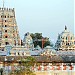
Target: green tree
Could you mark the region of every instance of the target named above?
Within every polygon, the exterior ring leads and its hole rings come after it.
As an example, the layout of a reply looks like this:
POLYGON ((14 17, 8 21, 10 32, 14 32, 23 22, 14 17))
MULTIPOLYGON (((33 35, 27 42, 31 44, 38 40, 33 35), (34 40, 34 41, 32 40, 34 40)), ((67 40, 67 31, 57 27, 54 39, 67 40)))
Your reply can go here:
POLYGON ((31 67, 33 66, 36 61, 34 57, 28 56, 30 57, 23 58, 21 59, 17 68, 13 73, 13 74, 10 74, 13 75, 14 74, 15 75, 35 75, 33 71, 32 73, 31 67))
POLYGON ((46 41, 44 44, 44 47, 49 46, 50 46, 50 41, 46 41))
POLYGON ((43 33, 34 33, 36 34, 31 33, 31 36, 33 40, 34 46, 35 48, 38 44, 42 49, 42 41, 43 41, 43 47, 50 46, 54 47, 53 46, 53 45, 51 41, 50 41, 48 37, 43 37, 42 34, 43 33), (42 40, 43 38, 44 40, 42 40))
POLYGON ((36 34, 31 33, 31 36, 33 40, 34 46, 35 48, 38 44, 41 48, 42 47, 41 43, 42 45, 42 33, 34 33, 36 34))
POLYGON ((51 41, 47 41, 44 43, 44 47, 49 46, 53 47, 54 46, 52 42, 51 41))

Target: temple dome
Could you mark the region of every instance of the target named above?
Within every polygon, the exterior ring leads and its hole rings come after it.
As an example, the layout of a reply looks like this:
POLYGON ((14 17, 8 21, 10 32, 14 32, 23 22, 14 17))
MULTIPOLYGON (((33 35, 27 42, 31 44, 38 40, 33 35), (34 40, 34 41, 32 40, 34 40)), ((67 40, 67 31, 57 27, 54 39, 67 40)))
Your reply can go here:
POLYGON ((74 50, 75 46, 75 41, 74 34, 73 34, 69 31, 68 31, 66 26, 65 25, 65 29, 62 33, 58 34, 58 36, 57 40, 55 44, 55 49, 58 50, 69 50, 67 49, 71 50, 74 50))
POLYGON ((67 30, 67 27, 65 27, 65 30, 60 34, 61 38, 68 36, 73 37, 74 37, 74 33, 73 35, 71 32, 67 30))

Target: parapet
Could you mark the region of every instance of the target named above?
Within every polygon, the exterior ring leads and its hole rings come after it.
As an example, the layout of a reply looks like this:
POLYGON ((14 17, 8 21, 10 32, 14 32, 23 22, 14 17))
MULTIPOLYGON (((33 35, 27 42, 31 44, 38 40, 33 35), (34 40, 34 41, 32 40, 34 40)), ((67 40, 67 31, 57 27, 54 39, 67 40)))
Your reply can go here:
POLYGON ((0 8, 0 10, 9 11, 14 11, 14 8, 0 8))

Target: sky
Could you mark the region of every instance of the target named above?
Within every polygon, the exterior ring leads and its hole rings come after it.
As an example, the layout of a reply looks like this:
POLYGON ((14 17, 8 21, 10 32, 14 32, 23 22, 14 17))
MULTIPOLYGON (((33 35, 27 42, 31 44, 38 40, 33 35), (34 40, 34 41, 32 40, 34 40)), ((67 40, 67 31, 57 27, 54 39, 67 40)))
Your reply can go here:
MULTIPOLYGON (((55 42, 57 38, 59 32, 60 34, 64 29, 65 25, 67 26, 68 30, 72 32, 73 34, 74 32, 74 0, 4 0, 4 6, 10 8, 15 8, 16 18, 17 23, 21 39, 23 39, 24 35, 26 32, 35 33, 39 32, 42 33, 44 37, 49 37, 51 41, 55 42)), ((2 7, 2 0, 0 0, 0 7, 2 7)))

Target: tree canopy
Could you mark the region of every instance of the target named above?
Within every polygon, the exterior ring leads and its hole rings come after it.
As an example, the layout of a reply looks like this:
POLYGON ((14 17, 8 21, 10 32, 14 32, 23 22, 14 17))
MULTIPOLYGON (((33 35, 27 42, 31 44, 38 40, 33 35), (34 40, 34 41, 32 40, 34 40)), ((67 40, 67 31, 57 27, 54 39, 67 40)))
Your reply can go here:
POLYGON ((52 42, 50 41, 48 37, 43 37, 42 33, 33 33, 35 34, 31 33, 31 36, 33 40, 34 46, 35 47, 38 45, 42 48, 43 45, 43 48, 47 46, 53 46, 52 42))
POLYGON ((33 71, 32 72, 31 67, 35 64, 36 60, 34 57, 28 56, 30 57, 23 58, 19 61, 19 65, 17 66, 16 70, 14 70, 13 74, 12 73, 12 71, 10 75, 13 75, 14 74, 15 75, 35 75, 33 71))

